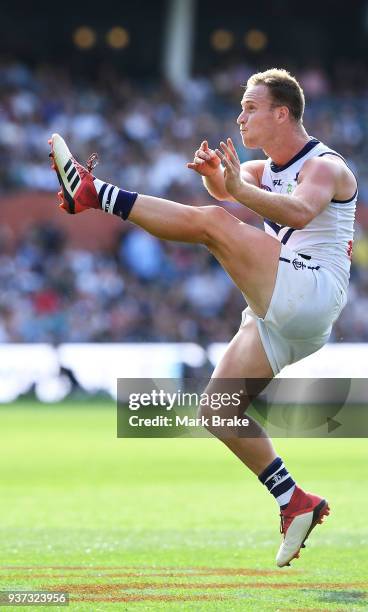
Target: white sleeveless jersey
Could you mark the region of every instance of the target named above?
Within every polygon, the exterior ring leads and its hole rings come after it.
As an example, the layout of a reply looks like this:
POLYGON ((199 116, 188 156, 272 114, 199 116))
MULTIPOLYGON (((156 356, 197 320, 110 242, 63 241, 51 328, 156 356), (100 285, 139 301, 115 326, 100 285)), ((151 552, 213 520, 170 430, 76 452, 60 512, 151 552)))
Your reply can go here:
MULTIPOLYGON (((304 255, 308 258, 313 258, 316 262, 330 271, 338 281, 341 287, 346 291, 349 281, 353 234, 353 230, 357 198, 357 189, 354 196, 346 201, 332 200, 326 208, 302 229, 296 229, 281 225, 264 218, 264 224, 266 233, 274 237, 297 253, 304 255)), ((277 166, 269 157, 266 161, 262 177, 261 187, 268 191, 287 195, 292 194, 297 184, 298 175, 305 161, 313 157, 332 154, 344 159, 340 155, 313 137, 295 157, 283 166, 277 166)))

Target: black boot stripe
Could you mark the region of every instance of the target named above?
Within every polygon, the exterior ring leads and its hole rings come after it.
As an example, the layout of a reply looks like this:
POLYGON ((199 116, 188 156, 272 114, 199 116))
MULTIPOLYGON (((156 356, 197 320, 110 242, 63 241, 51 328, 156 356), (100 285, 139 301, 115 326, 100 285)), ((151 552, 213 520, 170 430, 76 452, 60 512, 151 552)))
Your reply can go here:
POLYGON ((71 189, 71 191, 73 191, 77 185, 79 181, 79 175, 77 175, 74 180, 70 187, 71 189))
POLYGON ((68 181, 70 182, 72 178, 73 178, 76 173, 76 167, 75 169, 74 165, 67 176, 68 181))
POLYGON ((71 159, 70 158, 64 167, 64 172, 66 173, 69 169, 72 163, 71 159))

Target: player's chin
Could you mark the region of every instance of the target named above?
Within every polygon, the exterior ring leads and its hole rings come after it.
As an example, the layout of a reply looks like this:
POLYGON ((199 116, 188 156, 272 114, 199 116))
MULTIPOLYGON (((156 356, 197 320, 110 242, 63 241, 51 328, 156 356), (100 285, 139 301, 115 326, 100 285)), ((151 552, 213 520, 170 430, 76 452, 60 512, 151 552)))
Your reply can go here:
POLYGON ((249 132, 243 132, 242 131, 241 136, 243 143, 243 145, 249 149, 257 149, 258 147, 254 140, 249 134, 249 132))
POLYGON ((243 145, 247 148, 251 148, 251 149, 255 148, 259 148, 259 145, 250 137, 248 133, 244 132, 242 132, 242 139, 243 145))

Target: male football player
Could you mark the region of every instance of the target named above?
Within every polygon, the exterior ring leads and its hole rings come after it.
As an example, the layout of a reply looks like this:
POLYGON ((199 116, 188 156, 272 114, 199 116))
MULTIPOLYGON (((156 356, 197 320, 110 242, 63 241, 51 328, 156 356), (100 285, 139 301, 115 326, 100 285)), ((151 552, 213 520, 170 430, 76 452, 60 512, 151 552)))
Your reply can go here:
MULTIPOLYGON (((93 208, 127 219, 160 239, 203 244, 211 251, 244 295, 248 304, 240 327, 215 370, 210 385, 216 386, 216 379, 270 379, 284 367, 316 351, 326 343, 333 324, 346 302, 357 191, 356 179, 343 158, 320 141, 308 135, 303 125, 304 94, 296 79, 284 70, 273 69, 252 75, 246 85, 237 121, 244 146, 263 150, 268 159, 241 163, 230 138, 221 143, 217 150, 210 149, 207 140, 203 142, 188 167, 201 175, 208 192, 219 201, 236 201, 246 206, 264 219, 265 232, 240 221, 220 206, 193 207, 125 190, 92 176, 92 161, 85 168, 76 161, 61 137, 55 133, 50 140, 54 167, 59 177, 61 207, 70 213, 78 213, 93 208)), ((269 437, 264 432, 257 437, 219 436, 268 489, 280 506, 283 538, 276 560, 279 567, 287 565, 296 557, 312 529, 329 511, 328 502, 321 497, 303 491, 296 483, 275 450, 269 437)))

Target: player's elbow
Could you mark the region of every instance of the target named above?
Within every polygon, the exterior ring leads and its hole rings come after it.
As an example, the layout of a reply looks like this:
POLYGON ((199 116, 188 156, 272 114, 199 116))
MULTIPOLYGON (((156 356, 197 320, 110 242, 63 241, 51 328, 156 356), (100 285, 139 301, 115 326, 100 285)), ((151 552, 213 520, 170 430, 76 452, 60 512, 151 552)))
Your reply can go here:
POLYGON ((293 221, 290 226, 296 229, 304 229, 310 222, 313 218, 313 215, 311 211, 308 206, 300 202, 299 204, 294 212, 293 221))
POLYGON ((236 200, 226 192, 212 192, 208 190, 211 196, 215 199, 220 202, 235 202, 236 200))
POLYGON ((220 202, 222 202, 226 201, 226 197, 222 194, 213 193, 209 192, 212 197, 217 201, 220 202))
POLYGON ((294 218, 293 222, 290 226, 298 230, 304 229, 306 225, 307 225, 309 221, 304 217, 301 215, 296 215, 294 218))

